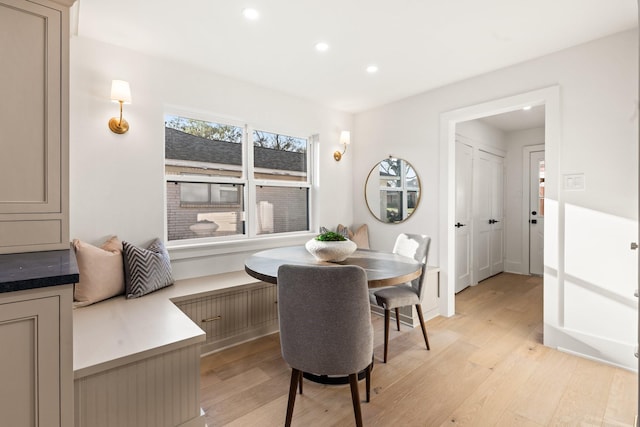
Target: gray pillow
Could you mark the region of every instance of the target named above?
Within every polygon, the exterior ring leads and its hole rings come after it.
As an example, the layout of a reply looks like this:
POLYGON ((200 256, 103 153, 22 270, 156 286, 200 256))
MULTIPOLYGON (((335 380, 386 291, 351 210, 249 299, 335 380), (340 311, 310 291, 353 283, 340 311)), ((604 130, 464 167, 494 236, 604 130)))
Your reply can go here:
POLYGON ((128 242, 123 242, 123 253, 125 272, 125 293, 127 298, 136 298, 173 284, 173 280, 169 255, 163 243, 160 239, 155 239, 146 249, 138 247, 128 242))
MULTIPOLYGON (((344 227, 345 228, 340 228, 343 226, 339 225, 335 232, 341 235, 347 239, 349 239, 349 233, 348 228, 344 227)), ((323 226, 321 226, 319 231, 321 235, 322 234, 330 231, 332 231, 323 226)))

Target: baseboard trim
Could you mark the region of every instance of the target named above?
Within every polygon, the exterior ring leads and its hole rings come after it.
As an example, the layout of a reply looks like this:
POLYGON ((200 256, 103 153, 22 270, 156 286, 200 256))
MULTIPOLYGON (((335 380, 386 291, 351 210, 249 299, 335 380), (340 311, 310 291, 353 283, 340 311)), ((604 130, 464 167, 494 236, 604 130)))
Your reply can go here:
POLYGON ((207 427, 207 425, 205 421, 205 414, 201 407, 200 411, 200 415, 177 426, 175 427, 207 427))

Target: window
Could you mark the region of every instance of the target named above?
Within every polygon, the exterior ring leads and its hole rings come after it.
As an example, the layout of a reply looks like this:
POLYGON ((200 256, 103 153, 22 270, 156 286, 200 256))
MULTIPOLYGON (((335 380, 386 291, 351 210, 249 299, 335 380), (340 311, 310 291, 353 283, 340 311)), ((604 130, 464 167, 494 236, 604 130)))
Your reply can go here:
POLYGON ((308 139, 253 129, 246 125, 241 126, 200 120, 171 115, 165 115, 165 172, 167 203, 167 228, 169 241, 179 241, 247 237, 270 234, 308 231, 310 227, 309 208, 311 183, 308 168, 310 151, 308 139))
POLYGON ((539 161, 538 166, 538 215, 543 218, 544 215, 544 208, 545 186, 545 159, 539 161))

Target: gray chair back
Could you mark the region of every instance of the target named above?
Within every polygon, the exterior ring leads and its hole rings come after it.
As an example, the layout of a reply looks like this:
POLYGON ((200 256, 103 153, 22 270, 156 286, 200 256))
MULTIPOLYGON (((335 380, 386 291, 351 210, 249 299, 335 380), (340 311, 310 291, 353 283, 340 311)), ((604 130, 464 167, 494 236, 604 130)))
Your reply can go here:
POLYGON ((360 266, 314 266, 282 265, 278 271, 278 303, 281 347, 284 360, 293 368, 313 374, 344 375, 359 372, 371 363, 373 348, 373 339, 366 273, 360 266))
POLYGON ((431 239, 430 237, 425 235, 401 233, 397 238, 393 249, 393 253, 411 258, 421 263, 422 265, 422 273, 419 278, 417 278, 410 282, 412 287, 419 297, 421 302, 423 298, 423 285, 426 274, 426 270, 427 262, 431 239))

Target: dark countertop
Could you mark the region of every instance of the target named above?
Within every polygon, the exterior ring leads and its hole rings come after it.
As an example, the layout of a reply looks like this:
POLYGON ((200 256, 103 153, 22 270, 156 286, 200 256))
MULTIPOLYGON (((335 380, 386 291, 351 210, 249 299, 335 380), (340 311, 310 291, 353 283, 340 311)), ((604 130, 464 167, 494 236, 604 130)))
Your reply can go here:
POLYGON ((70 249, 64 250, 10 254, 0 254, 0 293, 10 292, 73 283, 77 283, 79 279, 79 273, 74 251, 70 249))

